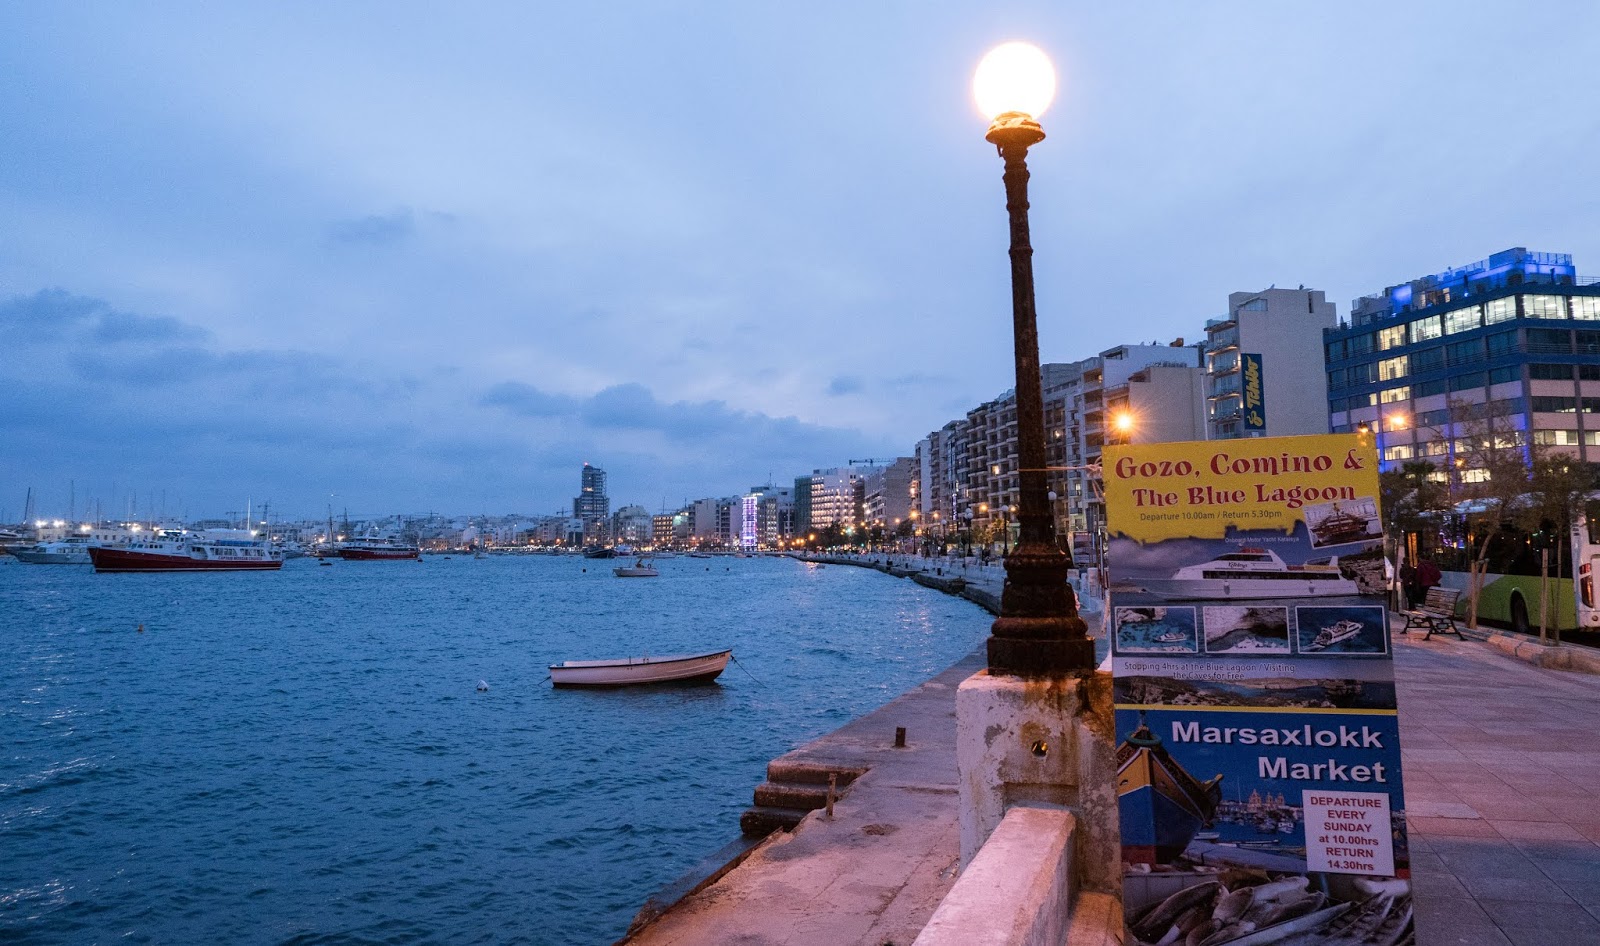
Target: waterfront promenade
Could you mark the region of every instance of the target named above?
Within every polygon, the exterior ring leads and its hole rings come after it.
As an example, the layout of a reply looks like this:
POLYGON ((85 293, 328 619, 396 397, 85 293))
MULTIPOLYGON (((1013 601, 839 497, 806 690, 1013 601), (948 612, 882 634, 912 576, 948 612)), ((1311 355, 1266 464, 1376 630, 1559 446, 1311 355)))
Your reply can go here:
MULTIPOLYGON (((1600 944, 1600 812, 1590 800, 1600 775, 1600 676, 1535 667, 1480 641, 1395 635, 1395 653, 1420 946, 1499 946, 1503 944, 1600 944)), ((954 742, 954 684, 981 664, 968 659, 942 675, 897 710, 895 703, 856 723, 881 744, 894 717, 910 719, 917 755, 913 768, 884 767, 864 775, 839 803, 832 821, 814 812, 793 834, 770 837, 745 864, 680 904, 629 942, 639 944, 742 943, 751 946, 907 946, 950 886, 957 857, 954 742)))

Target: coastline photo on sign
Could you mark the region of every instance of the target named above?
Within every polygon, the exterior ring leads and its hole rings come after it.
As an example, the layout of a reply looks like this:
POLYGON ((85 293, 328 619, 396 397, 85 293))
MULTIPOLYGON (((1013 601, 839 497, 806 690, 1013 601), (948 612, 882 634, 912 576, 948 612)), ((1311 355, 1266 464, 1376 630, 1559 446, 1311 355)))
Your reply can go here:
POLYGON ((1384 608, 1379 606, 1341 607, 1318 606, 1297 606, 1295 610, 1295 649, 1298 654, 1340 656, 1358 654, 1384 655, 1388 653, 1388 636, 1384 608))
POLYGON ((1254 606, 1209 606, 1202 608, 1205 649, 1207 654, 1252 655, 1277 655, 1290 653, 1288 608, 1276 605, 1254 606))
POLYGON ((1370 496, 1355 499, 1304 506, 1303 513, 1313 549, 1373 540, 1382 537, 1376 500, 1370 496))
POLYGON ((1199 647, 1195 607, 1115 607, 1116 637, 1114 643, 1116 652, 1133 654, 1198 653, 1199 647))
POLYGON ((1114 666, 1113 698, 1117 708, 1214 706, 1239 708, 1393 710, 1397 704, 1391 663, 1385 660, 1361 659, 1342 663, 1316 655, 1268 660, 1222 656, 1205 658, 1206 671, 1198 674, 1194 668, 1158 655, 1149 657, 1117 657, 1114 666))

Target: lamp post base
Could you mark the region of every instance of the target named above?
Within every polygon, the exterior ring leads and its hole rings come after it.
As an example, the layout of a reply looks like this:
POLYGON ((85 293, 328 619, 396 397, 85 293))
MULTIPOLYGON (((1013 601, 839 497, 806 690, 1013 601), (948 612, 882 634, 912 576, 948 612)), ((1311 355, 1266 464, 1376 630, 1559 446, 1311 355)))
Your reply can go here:
POLYGON ((1060 550, 1048 545, 1025 543, 1014 548, 1005 560, 1006 578, 1002 594, 1000 617, 993 623, 988 644, 988 666, 992 672, 1027 677, 1047 676, 1091 671, 1095 665, 1094 642, 1087 638, 1087 626, 1077 611, 1075 595, 1067 580, 1072 561, 1060 550))

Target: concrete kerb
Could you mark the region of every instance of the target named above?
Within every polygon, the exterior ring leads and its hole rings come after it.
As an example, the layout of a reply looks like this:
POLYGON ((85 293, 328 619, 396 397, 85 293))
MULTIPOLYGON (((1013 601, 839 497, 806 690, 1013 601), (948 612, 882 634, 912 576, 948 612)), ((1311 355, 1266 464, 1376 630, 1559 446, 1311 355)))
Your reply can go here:
POLYGON ((1544 641, 1511 631, 1491 628, 1474 628, 1458 625, 1464 638, 1484 643, 1524 662, 1543 668, 1596 675, 1600 675, 1600 651, 1584 646, 1544 641))

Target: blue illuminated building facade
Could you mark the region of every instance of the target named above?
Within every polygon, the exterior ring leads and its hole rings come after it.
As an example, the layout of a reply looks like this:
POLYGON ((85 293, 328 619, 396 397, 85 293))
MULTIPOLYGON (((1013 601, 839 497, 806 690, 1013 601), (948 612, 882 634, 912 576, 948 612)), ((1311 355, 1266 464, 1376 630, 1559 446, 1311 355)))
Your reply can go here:
POLYGON ((1525 452, 1531 443, 1586 460, 1600 461, 1600 280, 1579 278, 1570 255, 1513 248, 1472 264, 1416 279, 1354 301, 1349 321, 1324 332, 1330 426, 1333 431, 1376 430, 1383 468, 1389 469, 1411 460, 1426 460, 1469 481, 1483 472, 1471 470, 1471 436, 1492 436, 1525 452))

